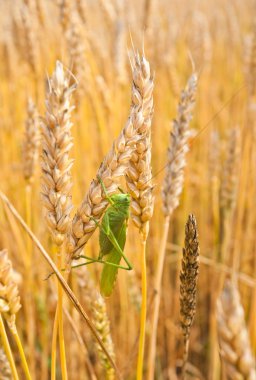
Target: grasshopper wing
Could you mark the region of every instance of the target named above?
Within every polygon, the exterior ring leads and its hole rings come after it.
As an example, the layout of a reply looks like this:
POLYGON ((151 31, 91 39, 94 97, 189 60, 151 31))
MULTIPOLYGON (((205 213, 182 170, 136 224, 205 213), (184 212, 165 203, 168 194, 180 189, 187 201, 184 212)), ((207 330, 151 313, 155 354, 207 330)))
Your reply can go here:
MULTIPOLYGON (((107 264, 105 264, 102 271, 100 286, 100 291, 101 295, 105 297, 109 297, 111 294, 113 290, 116 281, 118 270, 118 268, 112 266, 107 264)), ((110 253, 106 255, 106 260, 111 263, 119 265, 122 257, 120 253, 113 247, 110 253)), ((126 223, 123 223, 123 224, 116 239, 120 247, 121 251, 123 251, 125 245, 126 237, 126 223)))

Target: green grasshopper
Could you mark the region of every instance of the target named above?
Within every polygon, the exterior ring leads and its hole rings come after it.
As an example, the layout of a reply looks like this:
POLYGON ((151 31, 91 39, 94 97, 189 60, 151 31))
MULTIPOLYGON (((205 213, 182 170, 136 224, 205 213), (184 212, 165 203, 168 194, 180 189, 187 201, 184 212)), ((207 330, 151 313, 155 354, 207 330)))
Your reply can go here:
POLYGON ((80 254, 79 258, 85 258, 87 261, 78 265, 72 266, 73 269, 79 266, 88 265, 92 263, 98 263, 105 264, 101 275, 100 288, 101 295, 105 297, 109 297, 113 290, 117 277, 118 269, 131 270, 133 269, 128 259, 123 252, 126 240, 126 233, 129 214, 129 208, 131 199, 129 194, 124 193, 108 196, 106 189, 103 182, 100 177, 98 177, 105 194, 105 196, 110 205, 107 209, 100 224, 93 219, 100 229, 99 240, 100 250, 98 259, 94 259, 80 254), (123 258, 127 266, 120 265, 120 261, 123 258), (106 260, 102 259, 106 256, 106 260))

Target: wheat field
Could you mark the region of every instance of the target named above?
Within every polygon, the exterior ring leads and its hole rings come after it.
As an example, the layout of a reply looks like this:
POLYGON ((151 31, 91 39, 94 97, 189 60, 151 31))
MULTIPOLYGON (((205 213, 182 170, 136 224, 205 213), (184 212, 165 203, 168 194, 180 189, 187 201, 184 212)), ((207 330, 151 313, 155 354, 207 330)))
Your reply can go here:
POLYGON ((0 380, 85 380, 117 379, 174 380, 256 380, 256 373, 256 40, 256 4, 254 0, 190 0, 0 0, 0 336, 0 380), (129 269, 115 268, 113 263, 129 269))

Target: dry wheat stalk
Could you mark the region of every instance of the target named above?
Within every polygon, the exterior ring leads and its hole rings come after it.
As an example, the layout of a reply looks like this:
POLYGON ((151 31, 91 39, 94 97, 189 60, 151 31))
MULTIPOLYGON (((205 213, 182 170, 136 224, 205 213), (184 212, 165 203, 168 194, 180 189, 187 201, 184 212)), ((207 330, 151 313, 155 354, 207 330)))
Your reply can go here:
POLYGON ((16 318, 16 314, 21 307, 19 294, 17 285, 14 281, 13 276, 12 264, 8 257, 7 249, 0 251, 0 312, 6 320, 10 329, 14 332, 16 332, 16 323, 15 325, 16 318))
POLYGON ((2 348, 0 346, 0 380, 12 380, 12 376, 10 366, 6 356, 2 348))
POLYGON ((191 214, 188 218, 185 228, 185 248, 183 248, 183 252, 182 265, 180 275, 180 308, 181 326, 183 334, 185 347, 183 359, 183 379, 185 375, 185 366, 187 361, 188 355, 190 331, 194 319, 196 308, 196 300, 197 282, 199 267, 199 247, 197 227, 195 217, 191 214))
POLYGON ((164 266, 166 247, 170 220, 170 216, 179 203, 179 197, 181 193, 184 179, 185 155, 188 150, 188 138, 191 132, 189 130, 189 123, 192 117, 192 112, 195 102, 195 96, 197 85, 197 77, 194 73, 189 80, 186 88, 181 94, 181 98, 179 103, 177 119, 174 120, 173 125, 173 130, 170 136, 170 143, 168 151, 168 162, 162 191, 165 219, 162 238, 155 276, 155 283, 154 287, 155 291, 154 307, 152 315, 152 332, 149 346, 148 367, 148 380, 154 379, 156 348, 157 331, 158 323, 159 311, 161 296, 161 286, 164 266))
MULTIPOLYGON (((115 359, 114 347, 111 336, 110 331, 110 325, 107 313, 105 302, 101 295, 98 293, 96 299, 92 302, 93 320, 94 324, 99 335, 108 350, 109 353, 113 360, 115 359)), ((106 380, 110 380, 114 379, 114 371, 108 359, 105 354, 97 343, 97 347, 102 365, 105 370, 106 380)))
MULTIPOLYGON (((74 216, 72 224, 72 228, 67 241, 67 248, 70 258, 76 257, 79 250, 84 246, 95 230, 97 226, 94 221, 99 221, 105 210, 108 205, 104 192, 98 178, 99 176, 104 183, 109 196, 118 191, 118 184, 120 179, 126 172, 137 144, 137 142, 145 131, 150 120, 147 110, 151 108, 153 83, 150 74, 150 67, 145 57, 141 57, 137 54, 135 59, 139 63, 132 66, 133 75, 132 101, 129 119, 107 155, 104 159, 97 173, 97 178, 92 181, 90 185, 89 190, 74 216)), ((129 190, 137 195, 137 189, 132 185, 129 190)))
POLYGON ((230 130, 229 136, 228 147, 226 158, 224 163, 223 172, 220 191, 220 206, 222 210, 225 210, 225 212, 232 212, 235 206, 236 200, 238 181, 238 169, 240 158, 240 132, 239 128, 234 128, 230 130))
POLYGON ((49 89, 46 101, 46 115, 43 121, 42 128, 42 196, 43 204, 46 210, 46 222, 52 234, 54 242, 58 245, 62 244, 70 222, 70 213, 72 206, 70 191, 72 186, 70 170, 73 162, 69 157, 69 153, 72 146, 71 128, 72 124, 70 120, 73 108, 71 105, 71 96, 76 86, 70 84, 70 75, 65 74, 63 66, 58 60, 55 71, 49 81, 49 89))
POLYGON ((27 102, 27 117, 25 125, 25 131, 24 135, 22 151, 23 165, 23 171, 24 177, 28 182, 32 181, 34 176, 36 163, 38 158, 38 151, 40 142, 39 123, 38 113, 35 104, 30 97, 27 102))
POLYGON ((236 285, 229 280, 225 282, 224 288, 217 302, 217 311, 218 331, 220 350, 220 354, 222 359, 225 372, 228 380, 256 380, 255 364, 255 360, 253 357, 250 346, 249 338, 245 323, 244 312, 240 299, 239 293, 236 285))
POLYGON ((182 92, 178 108, 178 113, 177 117, 173 122, 173 129, 170 135, 170 142, 168 150, 168 158, 167 156, 168 163, 162 191, 164 212, 165 216, 171 215, 175 209, 179 204, 179 198, 182 190, 184 179, 184 168, 186 164, 186 160, 185 156, 188 151, 188 140, 191 133, 189 130, 189 124, 192 118, 192 113, 195 103, 195 98, 197 86, 197 75, 194 73, 189 79, 186 88, 182 92))

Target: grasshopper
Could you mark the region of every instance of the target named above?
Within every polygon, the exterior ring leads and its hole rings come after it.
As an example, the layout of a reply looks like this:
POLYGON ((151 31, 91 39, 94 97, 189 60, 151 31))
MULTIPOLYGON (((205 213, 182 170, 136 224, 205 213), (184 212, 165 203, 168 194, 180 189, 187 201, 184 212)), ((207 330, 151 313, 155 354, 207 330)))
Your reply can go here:
POLYGON ((98 178, 105 193, 105 196, 110 205, 105 212, 101 223, 99 223, 93 219, 100 229, 99 239, 100 251, 97 259, 82 255, 78 256, 87 260, 86 262, 71 267, 74 268, 79 266, 88 265, 92 263, 100 263, 104 265, 103 270, 101 275, 100 288, 101 295, 105 297, 109 297, 113 290, 116 280, 119 268, 126 270, 132 270, 133 268, 128 259, 123 252, 126 240, 126 234, 128 219, 129 217, 130 195, 125 193, 116 194, 109 196, 102 180, 99 176, 98 178), (120 261, 123 258, 127 266, 120 265, 120 261), (105 258, 106 256, 106 260, 102 260, 105 258))

